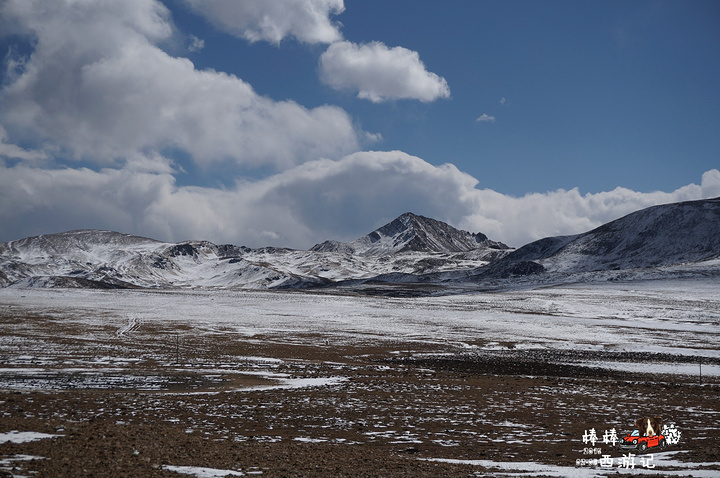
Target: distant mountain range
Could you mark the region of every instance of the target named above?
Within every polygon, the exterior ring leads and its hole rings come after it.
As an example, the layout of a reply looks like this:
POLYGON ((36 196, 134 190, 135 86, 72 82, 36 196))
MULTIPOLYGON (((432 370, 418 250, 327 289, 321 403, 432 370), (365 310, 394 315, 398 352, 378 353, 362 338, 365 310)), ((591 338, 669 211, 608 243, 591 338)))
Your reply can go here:
POLYGON ((306 251, 269 247, 257 249, 199 241, 168 243, 111 231, 83 230, 38 236, 0 244, 0 287, 175 288, 179 287, 288 289, 315 287, 336 287, 360 290, 383 285, 397 287, 510 287, 514 284, 542 284, 584 280, 632 279, 682 274, 720 276, 720 198, 656 206, 636 212, 583 234, 542 239, 515 250, 482 234, 459 230, 443 222, 410 213, 406 213, 384 226, 352 242, 325 241, 306 251))
POLYGON ((189 241, 178 243, 166 243, 146 238, 108 231, 84 230, 39 236, 0 244, 0 285, 51 287, 144 287, 159 288, 182 287, 299 288, 331 285, 344 281, 364 281, 383 274, 422 274, 442 272, 472 271, 508 254, 511 249, 482 235, 459 230, 439 221, 407 213, 390 223, 351 243, 327 241, 306 251, 270 247, 255 249, 230 245, 218 245, 205 241, 189 241))

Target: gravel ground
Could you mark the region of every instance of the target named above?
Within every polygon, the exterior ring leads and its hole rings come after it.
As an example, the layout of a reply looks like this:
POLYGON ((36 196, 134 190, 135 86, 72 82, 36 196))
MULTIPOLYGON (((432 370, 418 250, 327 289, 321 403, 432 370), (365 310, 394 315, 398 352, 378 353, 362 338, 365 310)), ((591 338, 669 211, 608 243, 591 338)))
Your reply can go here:
MULTIPOLYGON (((195 466, 261 476, 480 476, 493 470, 479 465, 431 461, 427 459, 490 460, 497 462, 531 462, 570 467, 585 457, 582 436, 588 429, 629 431, 636 417, 660 415, 675 422, 683 432, 682 442, 670 449, 687 451, 677 456, 685 462, 720 463, 716 442, 720 425, 719 384, 688 377, 622 373, 571 365, 558 366, 540 352, 446 353, 431 345, 422 350, 417 343, 386 347, 371 344, 339 347, 278 344, 269 339, 244 342, 217 335, 196 352, 183 348, 180 367, 158 364, 155 371, 146 364, 133 372, 139 376, 174 376, 161 390, 68 388, 70 371, 53 375, 59 390, 7 390, 0 392, 0 431, 35 431, 58 436, 28 443, 0 443, 0 458, 28 455, 43 459, 15 461, 3 468, 17 476, 75 477, 80 476, 182 476, 164 466, 195 466), (317 386, 272 389, 273 377, 314 380, 317 386), (270 377, 250 374, 259 365, 242 360, 247 354, 268 359, 270 377), (213 355, 222 370, 204 381, 202 372, 213 355), (237 370, 226 366, 235 362, 237 370)), ((598 442, 603 454, 620 457, 622 452, 598 442)), ((677 468, 665 466, 656 458, 657 467, 669 471, 677 468)), ((716 465, 702 465, 700 469, 720 471, 716 465)), ((5 378, 13 374, 4 368, 5 378)))

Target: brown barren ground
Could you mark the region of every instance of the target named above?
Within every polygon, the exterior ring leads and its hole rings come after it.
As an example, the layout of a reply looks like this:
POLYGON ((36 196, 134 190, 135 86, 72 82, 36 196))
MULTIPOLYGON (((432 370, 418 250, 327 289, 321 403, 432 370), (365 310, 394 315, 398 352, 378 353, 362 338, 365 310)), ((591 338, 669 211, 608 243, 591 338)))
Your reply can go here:
MULTIPOLYGON (((482 465, 433 461, 439 459, 534 462, 574 468, 578 459, 600 458, 599 454, 585 455, 582 435, 593 427, 602 441, 603 431, 616 428, 619 435, 630 431, 636 418, 659 415, 678 424, 683 440, 666 451, 685 451, 674 455, 673 460, 704 463, 699 469, 718 471, 720 417, 718 379, 700 382, 698 377, 634 374, 551 363, 545 356, 509 350, 505 353, 475 355, 417 342, 327 343, 322 335, 244 338, 225 334, 195 335, 190 328, 174 342, 172 333, 155 324, 136 327, 123 336, 109 330, 106 339, 86 338, 43 316, 6 316, 0 320, 5 358, 15 357, 0 373, 4 384, 0 393, 0 434, 14 430, 50 433, 57 436, 28 443, 0 443, 0 459, 25 455, 43 458, 13 462, 2 469, 14 475, 50 477, 185 477, 162 467, 166 465, 206 467, 268 477, 379 477, 491 476, 495 471, 482 465), (32 376, 20 374, 17 354, 13 355, 13 342, 44 352, 42 364, 25 363, 42 371, 32 376), (77 371, 67 364, 73 360, 92 365, 94 357, 109 353, 132 361, 110 366, 105 362, 77 371), (307 379, 305 387, 267 389, 267 385, 282 383, 282 379, 307 379)), ((600 441, 596 447, 616 458, 624 453, 600 441)), ((678 470, 655 457, 657 472, 678 470)))

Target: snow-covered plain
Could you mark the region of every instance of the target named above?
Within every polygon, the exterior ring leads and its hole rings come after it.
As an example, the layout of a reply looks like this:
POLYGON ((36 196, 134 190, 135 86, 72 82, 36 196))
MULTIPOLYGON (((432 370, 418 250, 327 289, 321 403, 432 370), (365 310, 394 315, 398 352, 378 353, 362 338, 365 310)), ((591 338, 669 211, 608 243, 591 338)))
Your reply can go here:
MULTIPOLYGON (((402 298, 360 296, 349 294, 261 291, 183 291, 40 289, 0 288, 0 312, 17 316, 32 314, 50 318, 69 334, 88 340, 103 340, 110 335, 129 340, 136 329, 161 326, 177 333, 167 341, 215 334, 282 343, 340 345, 363 342, 436 344, 447 351, 478 351, 504 349, 544 349, 660 353, 683 357, 682 364, 658 361, 646 366, 631 360, 619 360, 611 364, 589 362, 585 364, 640 371, 720 376, 720 367, 711 363, 720 357, 720 284, 712 280, 679 280, 623 283, 602 283, 494 293, 472 293, 434 297, 402 298)), ((0 340, 0 351, 15 374, 42 375, 44 358, 54 356, 51 343, 39 348, 35 339, 14 336, 9 324, 0 340)), ((112 350, 98 350, 98 354, 88 359, 65 364, 65 369, 92 366, 93 374, 132 368, 134 358, 112 356, 112 350)))
POLYGON ((0 289, 0 311, 43 313, 66 322, 86 325, 88 334, 98 326, 113 326, 120 336, 133 327, 154 324, 191 326, 194 334, 232 333, 247 337, 259 335, 297 339, 298 334, 316 334, 324 340, 341 341, 434 341, 461 346, 479 345, 488 349, 501 342, 523 347, 547 347, 591 350, 600 349, 659 352, 712 357, 720 356, 720 284, 715 281, 693 280, 598 284, 557 287, 528 291, 493 293, 474 293, 436 297, 396 298, 290 292, 250 291, 108 291, 61 289, 0 289))

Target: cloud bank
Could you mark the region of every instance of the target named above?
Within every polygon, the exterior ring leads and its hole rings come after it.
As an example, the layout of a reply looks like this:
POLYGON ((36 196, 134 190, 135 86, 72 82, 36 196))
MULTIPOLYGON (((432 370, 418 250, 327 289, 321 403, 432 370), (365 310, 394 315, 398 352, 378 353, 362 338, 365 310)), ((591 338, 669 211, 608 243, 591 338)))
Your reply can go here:
POLYGON ((582 194, 577 189, 535 193, 515 197, 476 187, 479 181, 450 164, 436 166, 402 152, 356 152, 337 161, 325 160, 311 161, 257 181, 239 181, 231 188, 224 189, 177 185, 170 160, 158 156, 135 158, 122 168, 107 168, 97 171, 85 168, 46 169, 19 164, 14 166, 0 165, 0 241, 6 241, 36 234, 81 228, 113 229, 169 241, 200 239, 258 247, 266 245, 305 248, 327 239, 352 240, 408 211, 439 219, 466 230, 483 232, 493 239, 519 246, 543 237, 581 233, 636 210, 656 204, 720 196, 720 170, 711 170, 703 174, 700 184, 691 184, 670 192, 643 193, 621 188, 594 194, 582 194))
POLYGON ((332 44, 320 58, 321 80, 336 90, 349 89, 358 91, 358 97, 377 103, 390 100, 405 99, 413 99, 428 102, 450 97, 450 89, 445 79, 427 70, 417 52, 401 47, 390 48, 380 42, 359 45, 346 41, 332 44))

